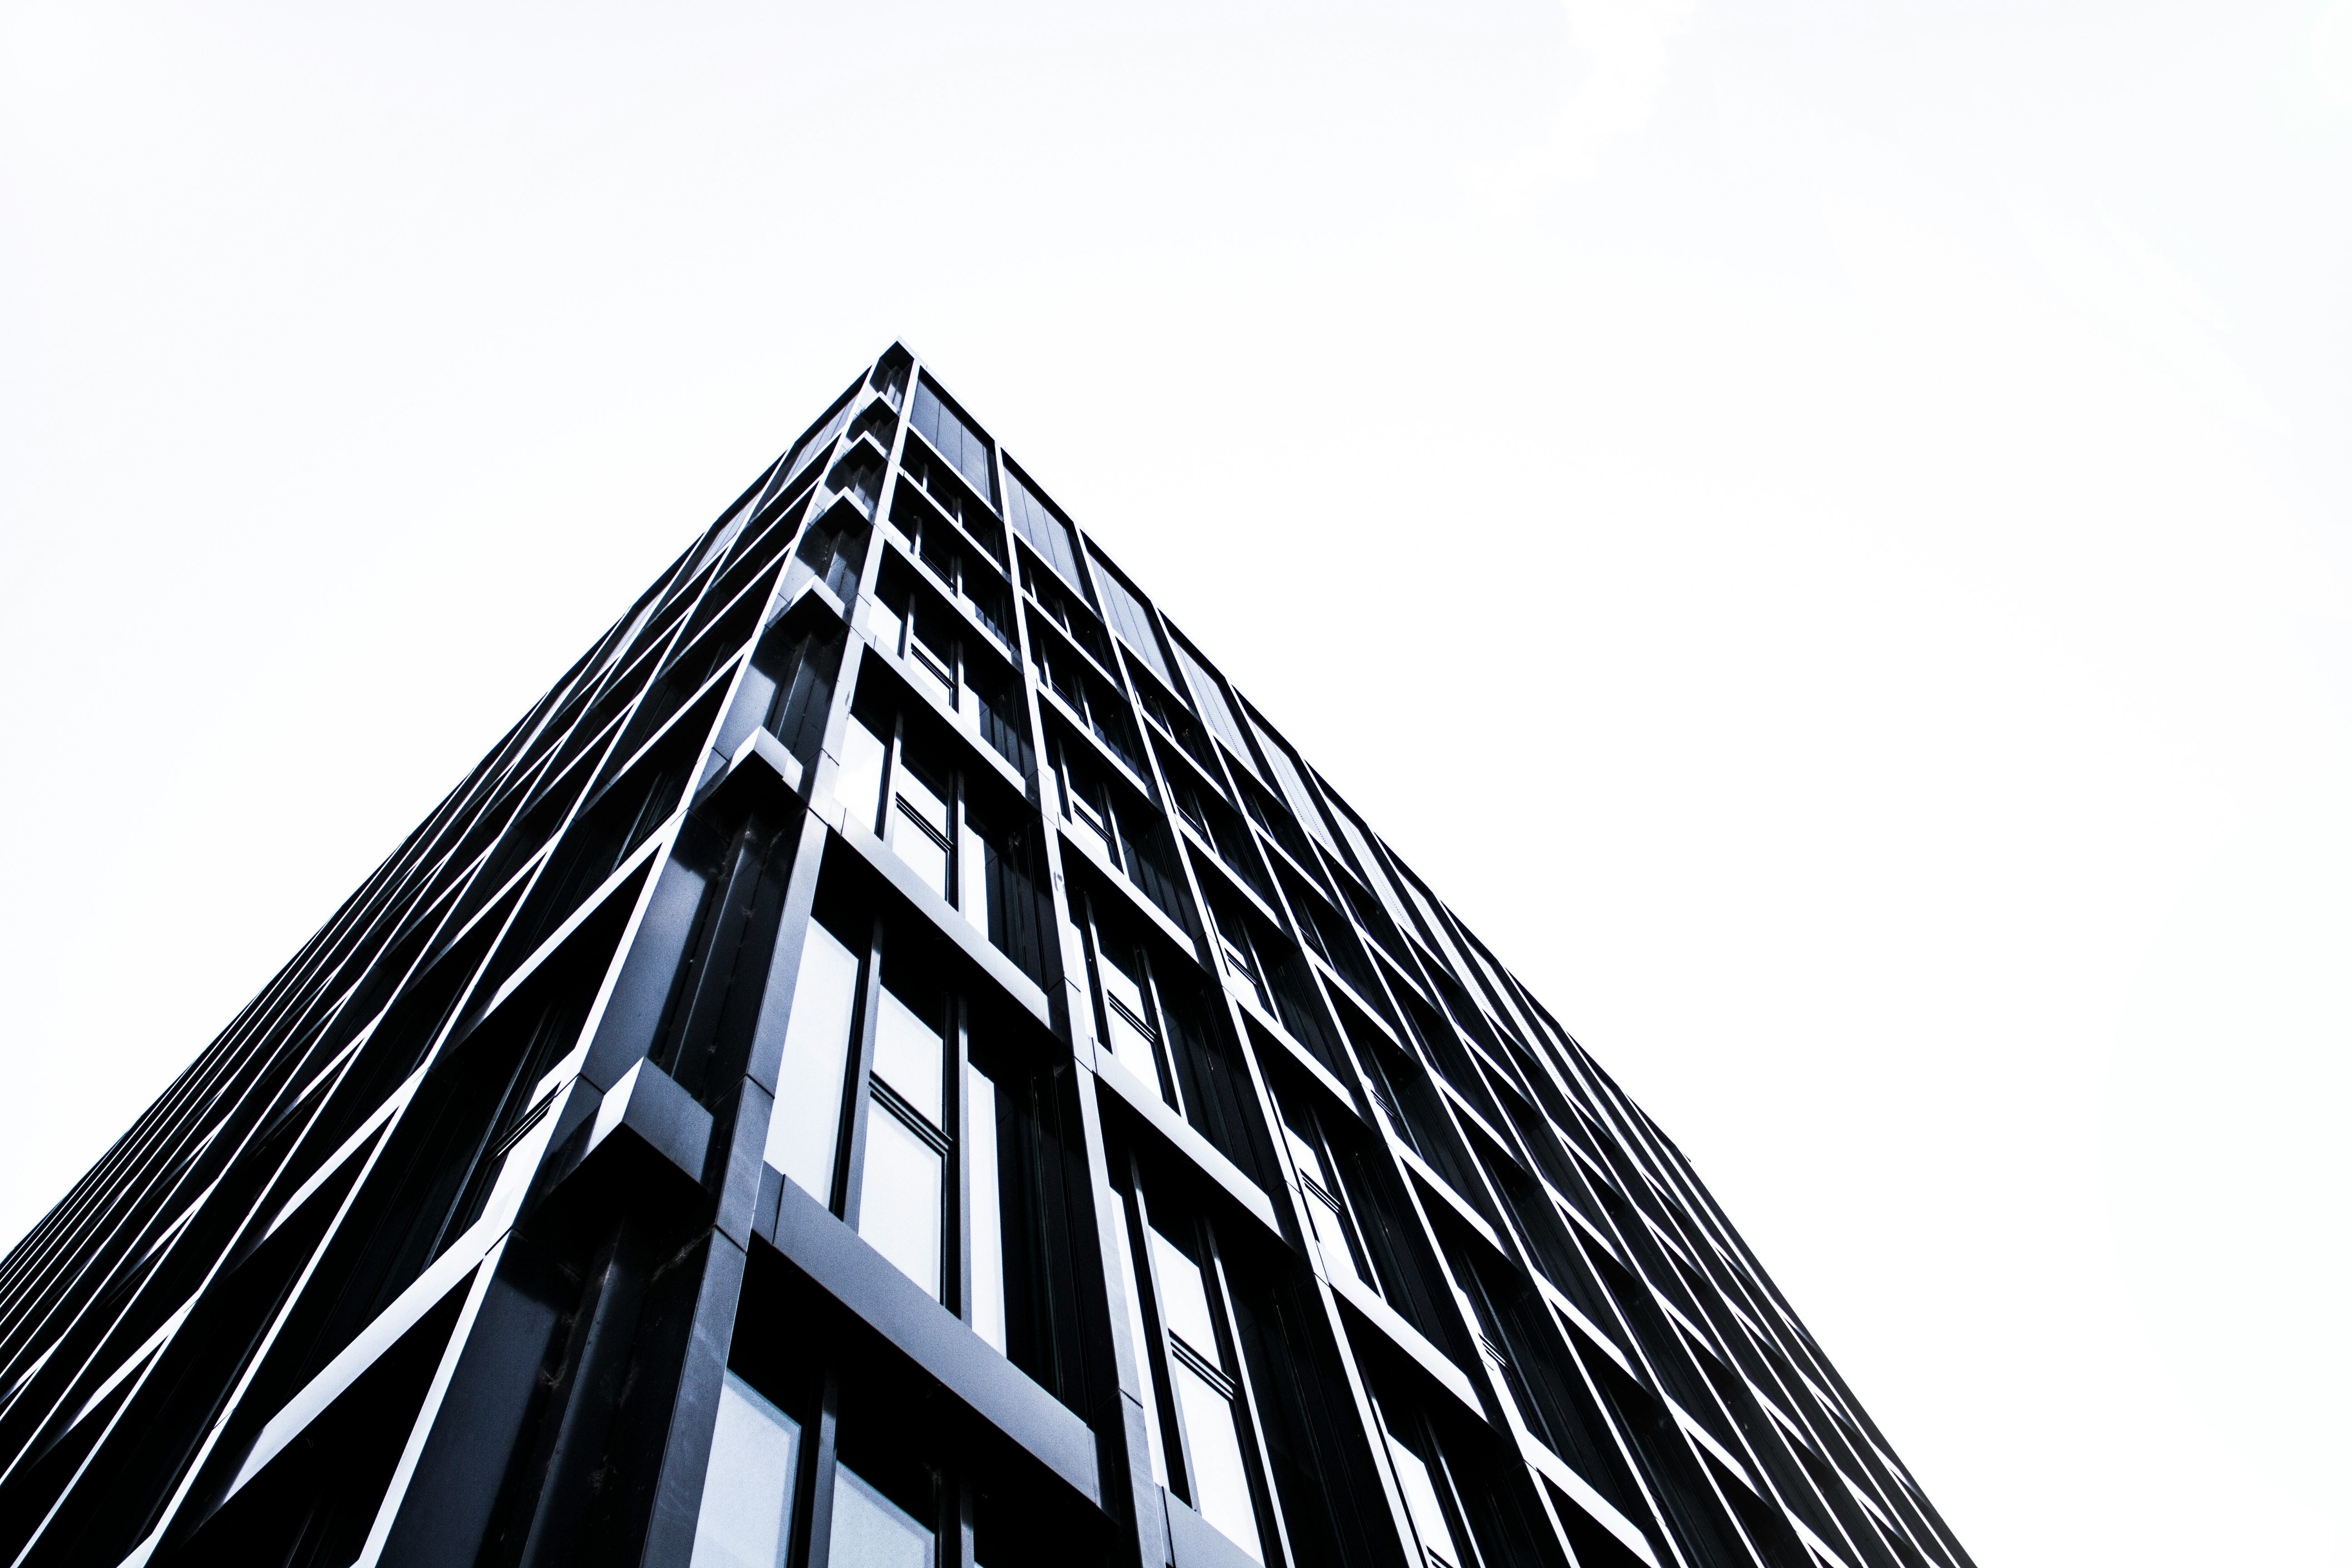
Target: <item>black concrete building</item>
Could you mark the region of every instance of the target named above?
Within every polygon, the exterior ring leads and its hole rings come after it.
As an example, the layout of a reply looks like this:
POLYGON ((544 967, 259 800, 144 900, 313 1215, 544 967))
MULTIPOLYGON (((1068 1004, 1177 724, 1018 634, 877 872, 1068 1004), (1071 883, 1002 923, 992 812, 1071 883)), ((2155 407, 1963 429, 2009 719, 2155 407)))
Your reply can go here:
POLYGON ((893 347, 556 684, 0 1267, 0 1565, 691 1564, 693 1568, 1242 1567, 1965 1568, 1969 1560, 1673 1144, 1225 677, 904 348, 893 347))

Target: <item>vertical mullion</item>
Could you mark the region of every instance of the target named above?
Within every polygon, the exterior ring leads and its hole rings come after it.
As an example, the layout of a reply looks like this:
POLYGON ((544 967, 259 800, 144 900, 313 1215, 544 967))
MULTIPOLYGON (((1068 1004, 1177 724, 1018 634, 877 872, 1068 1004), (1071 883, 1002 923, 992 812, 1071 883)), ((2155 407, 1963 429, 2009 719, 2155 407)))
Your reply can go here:
MULTIPOLYGON (((948 837, 947 898, 950 905, 969 921, 974 911, 967 907, 966 893, 967 865, 965 849, 967 835, 969 770, 959 762, 949 769, 947 781, 948 837)), ((977 928, 985 938, 987 931, 984 889, 977 928)))
MULTIPOLYGON (((950 684, 950 709, 960 718, 965 715, 965 699, 969 692, 966 678, 965 639, 960 620, 955 616, 957 591, 950 589, 950 626, 954 628, 950 637, 948 649, 950 684)), ((959 544, 957 551, 960 562, 962 548, 959 544)))
POLYGON ((1155 1250, 1150 1244, 1150 1218, 1140 1173, 1130 1155, 1129 1162, 1133 1234, 1129 1237, 1147 1331, 1154 1342, 1139 1349, 1153 1363, 1145 1368, 1150 1396, 1158 1400, 1171 1482, 1180 1485, 1185 1501, 1198 1512, 1200 1508, 1181 1400, 1175 1397, 1173 1355, 1168 1345, 1169 1333, 1162 1317, 1155 1250))
POLYGON ((854 1027, 856 1047, 845 1085, 846 1151, 837 1168, 833 1209, 853 1230, 857 1226, 862 1189, 862 1171, 870 1112, 869 1086, 877 1026, 885 928, 878 914, 873 920, 854 1027))
POLYGON ((884 738, 886 752, 879 797, 879 810, 874 831, 884 845, 889 845, 896 805, 898 776, 903 765, 905 726, 903 712, 894 712, 889 734, 884 738))
MULTIPOLYGON (((1085 1012, 1086 1034, 1093 1036, 1097 1067, 1101 1057, 1109 1052, 1108 995, 1102 985, 1099 972, 1102 962, 1099 931, 1094 918, 1094 896, 1091 890, 1076 892, 1058 888, 1067 900, 1067 923, 1076 931, 1084 964, 1079 973, 1087 1003, 1085 1012)), ((1074 1045, 1078 1034, 1075 1017, 1072 1033, 1074 1045)))
POLYGON ((1146 1021, 1152 1026, 1155 1066, 1161 1079, 1161 1094, 1171 1102, 1180 1117, 1188 1118, 1181 1077, 1175 1071, 1173 1039, 1168 1025, 1167 1010, 1161 1000, 1156 967, 1147 947, 1138 950, 1143 973, 1141 981, 1144 1003, 1150 1016, 1146 1021))
POLYGON ((969 1240, 971 1225, 970 1176, 966 1156, 968 1108, 965 1086, 969 1058, 969 1011, 961 992, 948 993, 943 1020, 945 1029, 942 1069, 947 1078, 942 1130, 949 1136, 941 1198, 945 1211, 942 1243, 946 1254, 941 1281, 952 1299, 944 1303, 968 1325, 972 1321, 972 1265, 969 1240))
POLYGON ((1253 1494, 1263 1518, 1271 1521, 1283 1563, 1294 1562, 1286 1525, 1275 1494, 1270 1455, 1267 1450, 1233 1308, 1228 1278, 1212 1229, 1204 1224, 1198 1228, 1204 1258, 1203 1278, 1212 1294, 1212 1309, 1217 1315, 1216 1328, 1232 1363, 1225 1371, 1235 1390, 1234 1407, 1242 1423, 1251 1452, 1255 1455, 1253 1494))
POLYGON ((932 1521, 937 1546, 934 1561, 937 1568, 972 1568, 974 1562, 974 1533, 975 1491, 968 1468, 952 1466, 941 1474, 938 1486, 932 1521))
POLYGON ((832 1514, 835 1493, 841 1394, 838 1371, 829 1367, 824 1375, 813 1442, 806 1443, 799 1468, 787 1561, 793 1568, 826 1568, 830 1559, 832 1514))
POLYGON ((1392 1521, 1404 1542, 1411 1546, 1422 1568, 1431 1568, 1428 1552, 1418 1521, 1413 1518, 1397 1468, 1393 1438, 1389 1415, 1368 1388, 1360 1395, 1371 1423, 1375 1466, 1392 1512, 1392 1521))

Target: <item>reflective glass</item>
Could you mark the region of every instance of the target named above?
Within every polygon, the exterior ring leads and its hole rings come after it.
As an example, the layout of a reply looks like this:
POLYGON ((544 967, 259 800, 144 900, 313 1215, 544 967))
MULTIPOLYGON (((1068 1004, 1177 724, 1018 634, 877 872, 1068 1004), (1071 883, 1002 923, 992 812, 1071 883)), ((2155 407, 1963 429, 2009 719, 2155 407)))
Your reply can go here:
POLYGON ((953 707, 955 700, 952 679, 948 663, 924 647, 919 642, 909 641, 909 662, 912 668, 929 681, 932 689, 944 704, 953 707))
POLYGON ((1135 971, 1139 968, 1119 942, 1106 940, 1098 946, 1097 954, 1102 983, 1108 997, 1124 1006, 1131 1016, 1146 1021, 1149 1017, 1139 976, 1135 971))
POLYGON ((948 836, 949 808, 945 795, 947 786, 943 780, 934 784, 913 756, 902 756, 902 766, 895 780, 898 794, 911 816, 923 823, 942 837, 948 836))
POLYGON ((1282 1130, 1303 1185, 1308 1221, 1327 1268, 1352 1279, 1360 1279, 1354 1261, 1343 1216, 1321 1154, 1314 1143, 1286 1123, 1282 1130))
POLYGON ((1152 1352, 1147 1330, 1125 1202, 1115 1199, 1108 1210, 1117 1246, 1132 1345, 1143 1383, 1141 1395, 1152 1477, 1156 1483, 1165 1486, 1169 1479, 1160 1426, 1160 1396, 1157 1380, 1158 1359, 1152 1352))
POLYGON ((887 756, 886 743, 863 723, 852 717, 845 730, 839 774, 835 784, 835 793, 845 806, 847 817, 870 832, 875 831, 887 756))
POLYGON ((892 776, 897 805, 886 827, 886 837, 903 860, 941 898, 950 898, 950 808, 947 795, 950 788, 945 778, 929 778, 913 747, 904 749, 892 776))
POLYGON ((1108 1037, 1106 1043, 1120 1064, 1155 1091, 1160 1088, 1156 1049, 1150 1026, 1150 1016, 1138 974, 1131 973, 1132 958, 1124 956, 1120 943, 1107 941, 1097 947, 1097 968, 1106 1000, 1105 1016, 1108 1037))
POLYGON ((810 435, 795 451, 788 470, 788 479, 794 475, 814 457, 829 448, 851 416, 855 400, 845 400, 841 407, 817 430, 810 435))
POLYGON ((1096 578, 1106 616, 1126 643, 1164 683, 1171 687, 1177 683, 1161 657, 1158 637, 1149 611, 1112 572, 1105 569, 1096 578))
POLYGON ((1239 934, 1221 929, 1217 932, 1219 946, 1229 972, 1243 982, 1253 994, 1261 1005, 1265 1005, 1265 996, 1257 975, 1252 952, 1239 934))
POLYGON ((1329 1272, 1360 1281, 1342 1217, 1335 1202, 1325 1194, 1311 1189, 1307 1194, 1307 1213, 1315 1232, 1319 1252, 1329 1272))
POLYGON ((1331 1186, 1319 1152, 1312 1142, 1285 1122, 1283 1130, 1288 1148, 1301 1177, 1328 1191, 1331 1186))
POLYGON ((887 838, 892 849, 927 887, 942 899, 950 898, 950 855, 946 844, 921 826, 921 819, 929 813, 910 803, 903 791, 887 826, 887 838))
POLYGON ((870 1111, 857 1231, 936 1300, 940 1284, 942 1164, 940 1153, 889 1110, 877 1103, 870 1111))
POLYGON ((992 506, 996 497, 987 441, 942 404, 926 383, 919 383, 910 416, 916 428, 933 445, 992 506))
POLYGON ((974 1331, 1002 1353, 1008 1350, 996 1093, 992 1081, 976 1068, 968 1068, 965 1079, 966 1155, 970 1194, 970 1223, 972 1293, 971 1319, 974 1331))
POLYGON ((1288 800, 1293 810, 1305 828, 1335 855, 1339 852, 1318 806, 1297 768, 1288 751, 1260 727, 1257 731, 1265 761, 1288 800))
POLYGON ((842 1108, 848 1047, 856 998, 859 959, 823 925, 812 921, 806 929, 764 1154, 766 1163, 824 1202, 830 1202, 842 1108))
POLYGON ((1254 768, 1251 751, 1214 676, 1179 642, 1174 651, 1191 687, 1202 717, 1237 759, 1254 768))
POLYGON ((1111 850, 1107 834, 1107 826, 1099 808, 1074 787, 1066 787, 1065 801, 1067 816, 1078 839, 1091 847, 1103 858, 1114 865, 1118 864, 1111 850))
POLYGON ((1018 475, 1011 475, 1008 491, 1008 512, 1016 530, 1045 556, 1053 568, 1074 585, 1083 582, 1067 526, 1028 489, 1018 475))
POLYGON ((1148 1088, 1159 1092, 1160 1086, 1155 1051, 1150 1038, 1115 1004, 1105 1009, 1109 1037, 1108 1043, 1115 1058, 1148 1088))
POLYGON ((904 620, 898 610, 878 598, 868 601, 869 634, 875 645, 894 656, 904 652, 904 620))
POLYGON ((911 609, 908 649, 913 663, 938 684, 943 696, 953 701, 952 653, 946 636, 945 616, 935 610, 928 610, 919 604, 911 609))
POLYGON ((887 986, 882 990, 876 1034, 874 1071, 937 1128, 943 1123, 943 1039, 939 1028, 887 986))
POLYGON ((1192 1458, 1196 1511, 1252 1557, 1263 1563, 1255 1514, 1232 1403, 1181 1361, 1174 1365, 1174 1377, 1192 1458))
POLYGON ((1163 1322, 1198 1354, 1214 1367, 1223 1365, 1202 1268, 1154 1227, 1149 1231, 1154 1268, 1157 1274, 1163 1322))
POLYGON ((1391 1436, 1390 1448, 1395 1471, 1412 1524, 1431 1563, 1441 1568, 1453 1568, 1460 1562, 1428 1468, 1418 1456, 1391 1436))
POLYGON ((829 1559, 832 1568, 930 1568, 935 1560, 933 1532, 845 1466, 837 1468, 829 1559))
POLYGON ((691 1568, 779 1568, 783 1562, 794 1481, 799 1425, 730 1371, 723 1384, 691 1559, 691 1568))
POLYGON ((984 934, 989 929, 987 882, 989 852, 972 826, 969 812, 958 833, 957 880, 961 883, 957 902, 968 921, 984 934))

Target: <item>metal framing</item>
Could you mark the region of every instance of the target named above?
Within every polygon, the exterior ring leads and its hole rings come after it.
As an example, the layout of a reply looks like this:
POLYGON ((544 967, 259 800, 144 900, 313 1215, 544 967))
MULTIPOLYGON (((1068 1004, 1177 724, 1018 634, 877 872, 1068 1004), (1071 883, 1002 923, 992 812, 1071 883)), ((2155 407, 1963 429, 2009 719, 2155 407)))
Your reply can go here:
POLYGON ((1086 1562, 1180 1568, 1648 1563, 1654 1568, 1969 1568, 1960 1548, 1670 1141, 902 346, 893 345, 596 643, 0 1266, 0 1563, 760 1563, 765 1568, 1086 1562))

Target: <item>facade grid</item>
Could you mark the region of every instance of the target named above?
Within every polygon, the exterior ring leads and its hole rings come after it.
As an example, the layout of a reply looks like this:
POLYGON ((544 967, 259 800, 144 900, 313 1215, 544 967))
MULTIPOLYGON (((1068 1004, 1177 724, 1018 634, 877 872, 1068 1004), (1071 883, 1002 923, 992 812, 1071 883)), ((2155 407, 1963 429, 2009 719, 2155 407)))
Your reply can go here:
POLYGON ((684 1568, 1011 1568, 1024 1562, 1184 1568, 1972 1568, 1968 1557, 1676 1149, 1546 1010, 908 350, 894 344, 655 583, 0 1265, 0 1564, 677 1564, 684 1568))

